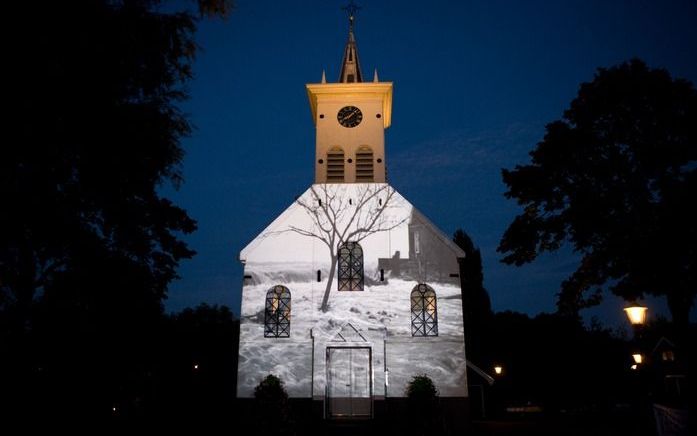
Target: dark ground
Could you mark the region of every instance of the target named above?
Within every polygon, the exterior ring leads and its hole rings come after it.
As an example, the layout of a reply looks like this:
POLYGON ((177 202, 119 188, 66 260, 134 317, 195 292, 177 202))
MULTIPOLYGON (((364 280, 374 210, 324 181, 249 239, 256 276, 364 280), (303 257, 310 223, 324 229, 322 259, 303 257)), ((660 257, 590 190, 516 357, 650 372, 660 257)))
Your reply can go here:
MULTIPOLYGON (((594 413, 570 413, 547 416, 540 414, 530 416, 514 415, 509 415, 496 420, 473 420, 470 427, 463 435, 484 436, 498 436, 502 435, 519 436, 553 435, 586 436, 621 436, 625 435, 640 436, 652 436, 656 435, 655 425, 650 410, 640 416, 627 410, 618 409, 612 412, 594 413)), ((394 426, 374 421, 323 421, 320 426, 315 428, 314 434, 326 436, 366 436, 379 435, 383 436, 412 435, 437 436, 443 434, 456 435, 457 433, 443 433, 439 431, 421 433, 412 429, 398 429, 394 426)))

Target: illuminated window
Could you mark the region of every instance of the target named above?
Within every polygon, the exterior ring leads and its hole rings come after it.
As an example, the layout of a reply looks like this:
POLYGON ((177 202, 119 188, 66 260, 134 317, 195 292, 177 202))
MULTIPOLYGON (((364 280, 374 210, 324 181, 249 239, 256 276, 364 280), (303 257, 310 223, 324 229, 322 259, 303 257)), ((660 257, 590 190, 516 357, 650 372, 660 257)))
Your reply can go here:
POLYGON ((291 299, 290 291, 285 286, 277 285, 268 291, 266 295, 265 316, 265 326, 264 337, 275 337, 282 338, 290 336, 291 299))
POLYGON ((327 152, 327 183, 340 183, 344 182, 344 151, 340 148, 336 147, 331 149, 327 152))
POLYGON ((338 291, 363 291, 363 254, 361 246, 355 242, 348 242, 339 247, 338 260, 338 291))
POLYGON ((365 146, 358 149, 356 153, 356 182, 374 182, 373 157, 373 153, 369 147, 365 147, 365 146))
POLYGON ((437 306, 436 295, 435 291, 429 286, 425 284, 419 284, 411 291, 411 309, 412 331, 412 336, 438 336, 437 306))
POLYGON ((675 357, 673 352, 674 351, 668 350, 662 352, 662 360, 665 361, 674 361, 675 359, 675 357))

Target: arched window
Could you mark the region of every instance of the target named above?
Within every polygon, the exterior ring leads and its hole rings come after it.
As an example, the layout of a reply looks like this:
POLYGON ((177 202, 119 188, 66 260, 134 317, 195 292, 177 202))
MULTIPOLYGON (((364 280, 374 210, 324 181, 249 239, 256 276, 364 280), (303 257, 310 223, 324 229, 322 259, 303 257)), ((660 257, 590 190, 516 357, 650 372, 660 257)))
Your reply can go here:
POLYGON ((363 146, 358 149, 356 153, 356 182, 374 182, 373 156, 373 152, 369 147, 363 146))
POLYGON ((328 183, 344 183, 344 151, 338 147, 334 147, 327 152, 327 179, 326 179, 328 183))
POLYGON ((361 246, 355 242, 347 242, 339 248, 338 259, 338 291, 363 291, 363 252, 361 246))
POLYGON ((438 336, 437 305, 435 291, 429 286, 425 284, 419 284, 411 291, 411 308, 412 330, 412 336, 438 336))
POLYGON ((264 334, 265 337, 275 337, 282 338, 290 336, 291 297, 290 291, 285 286, 277 285, 270 289, 266 294, 265 315, 265 319, 264 323, 265 327, 264 334))

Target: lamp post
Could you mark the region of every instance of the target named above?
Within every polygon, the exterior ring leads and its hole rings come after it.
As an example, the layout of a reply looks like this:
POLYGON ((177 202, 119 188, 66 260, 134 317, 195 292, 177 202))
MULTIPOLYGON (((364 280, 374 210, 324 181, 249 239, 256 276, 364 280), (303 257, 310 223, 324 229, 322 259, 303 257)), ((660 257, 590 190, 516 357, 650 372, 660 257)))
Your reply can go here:
MULTIPOLYGON (((629 321, 633 328, 633 339, 636 347, 641 348, 641 344, 638 343, 641 341, 641 331, 646 322, 647 318, 648 308, 635 303, 623 309, 629 321)), ((632 365, 632 369, 636 369, 638 365, 641 365, 644 361, 643 356, 640 351, 635 351, 632 355, 634 361, 634 365, 632 365)))
POLYGON ((647 320, 648 308, 644 306, 634 303, 623 309, 633 329, 633 340, 632 363, 630 367, 635 376, 637 384, 634 386, 639 389, 640 394, 636 398, 639 402, 637 405, 637 412, 642 416, 646 410, 646 406, 645 402, 648 400, 647 381, 645 378, 647 375, 645 366, 646 362, 644 354, 642 354, 643 349, 642 345, 642 332, 647 320))
MULTIPOLYGON (((629 321, 633 328, 633 339, 636 347, 641 347, 638 343, 641 339, 641 330, 646 323, 648 308, 635 303, 623 309, 629 321)), ((643 356, 640 351, 635 351, 632 355, 634 361, 634 365, 632 365, 632 369, 636 369, 639 365, 643 363, 643 356)))

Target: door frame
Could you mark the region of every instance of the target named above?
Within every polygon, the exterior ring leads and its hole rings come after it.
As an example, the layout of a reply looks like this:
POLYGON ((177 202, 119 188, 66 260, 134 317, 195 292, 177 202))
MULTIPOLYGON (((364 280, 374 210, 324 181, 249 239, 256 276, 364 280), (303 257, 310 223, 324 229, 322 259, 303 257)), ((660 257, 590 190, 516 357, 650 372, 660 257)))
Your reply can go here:
POLYGON ((330 377, 329 373, 330 369, 329 357, 331 349, 364 349, 368 350, 368 358, 369 390, 370 400, 369 398, 370 409, 370 413, 367 419, 373 419, 374 410, 373 379, 372 350, 372 347, 363 345, 359 345, 355 346, 326 346, 325 363, 325 402, 324 413, 325 419, 349 420, 354 419, 366 419, 362 417, 334 417, 330 415, 329 397, 329 385, 330 377))

